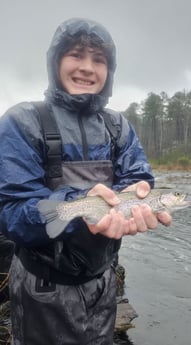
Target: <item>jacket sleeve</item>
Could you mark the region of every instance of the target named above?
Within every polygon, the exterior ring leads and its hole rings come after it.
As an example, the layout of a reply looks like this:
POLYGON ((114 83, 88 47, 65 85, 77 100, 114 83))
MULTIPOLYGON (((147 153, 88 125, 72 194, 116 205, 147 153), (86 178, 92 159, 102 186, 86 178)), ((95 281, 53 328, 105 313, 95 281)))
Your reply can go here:
MULTIPOLYGON (((37 205, 38 201, 45 198, 54 198, 54 193, 45 185, 45 171, 43 165, 43 139, 37 116, 34 116, 34 108, 28 103, 23 103, 10 109, 5 115, 0 118, 0 136, 1 140, 0 151, 0 231, 8 238, 24 246, 33 246, 44 245, 50 241, 49 237, 46 233, 45 220, 38 210, 37 205)), ((62 200, 68 199, 72 200, 77 195, 78 191, 67 189, 62 195, 62 200)))
POLYGON ((114 172, 114 184, 113 188, 116 190, 121 190, 129 185, 130 185, 139 181, 144 180, 148 182, 153 189, 154 185, 154 180, 151 168, 145 155, 144 150, 136 133, 132 125, 128 122, 126 118, 120 115, 119 119, 120 123, 120 131, 118 139, 116 145, 114 172))

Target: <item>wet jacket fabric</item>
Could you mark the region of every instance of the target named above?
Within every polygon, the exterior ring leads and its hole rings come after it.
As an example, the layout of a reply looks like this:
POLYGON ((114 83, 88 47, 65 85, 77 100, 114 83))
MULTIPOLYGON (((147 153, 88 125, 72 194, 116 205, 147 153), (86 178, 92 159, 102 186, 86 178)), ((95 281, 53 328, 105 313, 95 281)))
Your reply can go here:
MULTIPOLYGON (((104 28, 90 21, 76 20, 70 20, 59 27, 52 40, 47 56, 47 65, 49 81, 49 85, 45 95, 45 100, 52 111, 56 120, 62 139, 62 162, 89 162, 97 161, 99 169, 99 161, 111 161, 111 137, 105 125, 102 113, 104 109, 112 118, 119 131, 115 149, 115 158, 113 172, 112 189, 119 191, 131 184, 141 180, 147 180, 153 187, 153 176, 142 147, 133 128, 121 114, 104 108, 112 92, 112 82, 116 64, 115 59, 115 48, 110 36, 104 28), (58 54, 64 53, 67 49, 69 38, 78 31, 92 33, 100 38, 104 42, 113 46, 112 53, 108 62, 108 77, 103 91, 99 94, 70 95, 60 88, 57 72, 58 67, 55 63, 58 59, 58 54)), ((0 155, 0 229, 10 239, 14 241, 21 247, 32 253, 38 251, 42 260, 48 261, 53 254, 53 242, 46 233, 46 221, 37 208, 38 201, 42 199, 58 199, 64 201, 70 201, 86 194, 89 187, 65 185, 56 190, 52 190, 47 184, 45 166, 47 157, 43 134, 37 110, 31 102, 23 102, 9 109, 0 120, 0 136, 1 140, 0 155)), ((63 241, 66 255, 70 250, 70 244, 78 254, 82 252, 82 268, 76 260, 80 260, 80 255, 67 258, 74 261, 73 268, 78 267, 76 275, 85 270, 84 265, 91 267, 95 264, 95 271, 99 270, 103 265, 105 270, 119 248, 121 242, 107 239, 100 235, 96 237, 90 234, 82 219, 74 219, 59 237, 59 241, 63 241), (104 258, 98 263, 92 261, 97 248, 101 248, 102 254, 97 256, 104 258)), ((67 272, 67 266, 63 271, 67 272)))

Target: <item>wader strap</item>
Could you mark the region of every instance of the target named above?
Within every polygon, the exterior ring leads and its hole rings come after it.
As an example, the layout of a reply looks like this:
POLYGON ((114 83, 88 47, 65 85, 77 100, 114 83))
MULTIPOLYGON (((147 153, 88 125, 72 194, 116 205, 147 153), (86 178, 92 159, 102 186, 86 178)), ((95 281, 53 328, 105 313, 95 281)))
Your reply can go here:
POLYGON ((40 101, 38 102, 32 102, 33 104, 38 110, 40 117, 42 130, 43 130, 46 147, 47 153, 47 161, 46 174, 48 178, 52 178, 61 177, 62 175, 62 170, 61 166, 62 160, 62 145, 60 133, 55 119, 52 112, 49 108, 47 104, 44 102, 40 101))
MULTIPOLYGON (((45 102, 41 101, 32 102, 37 109, 39 113, 46 146, 47 152, 47 165, 46 169, 48 178, 53 178, 62 177, 62 145, 60 133, 55 119, 51 110, 45 102)), ((107 128, 111 137, 111 159, 114 163, 115 158, 115 154, 116 142, 119 134, 119 130, 117 126, 112 122, 111 115, 103 111, 101 114, 104 120, 106 128, 107 128)))
POLYGON ((108 130, 112 138, 114 138, 116 140, 118 136, 118 130, 117 126, 114 125, 111 119, 111 117, 108 113, 102 112, 101 115, 103 116, 106 127, 108 130))
POLYGON ((113 163, 115 160, 115 154, 116 142, 119 134, 119 130, 117 126, 112 122, 111 115, 107 114, 109 113, 102 112, 101 114, 103 117, 105 124, 106 127, 109 132, 109 133, 111 137, 111 159, 113 163))

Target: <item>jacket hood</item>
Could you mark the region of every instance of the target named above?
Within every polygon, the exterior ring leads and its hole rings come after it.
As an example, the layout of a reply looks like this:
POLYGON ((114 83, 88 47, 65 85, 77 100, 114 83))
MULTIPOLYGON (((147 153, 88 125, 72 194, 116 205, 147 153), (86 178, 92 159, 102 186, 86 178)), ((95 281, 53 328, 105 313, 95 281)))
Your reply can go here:
POLYGON ((71 38, 78 34, 83 33, 89 35, 94 35, 98 37, 103 43, 111 47, 111 53, 108 60, 108 76, 104 88, 98 96, 100 96, 102 100, 102 103, 108 103, 108 98, 112 95, 113 77, 116 66, 116 52, 115 45, 109 33, 105 28, 105 27, 93 21, 79 18, 75 18, 68 20, 59 25, 53 37, 49 48, 47 54, 47 66, 49 85, 48 89, 48 93, 59 93, 59 98, 62 93, 66 93, 60 87, 57 75, 59 61, 57 57, 62 55, 69 49, 70 43, 71 38))

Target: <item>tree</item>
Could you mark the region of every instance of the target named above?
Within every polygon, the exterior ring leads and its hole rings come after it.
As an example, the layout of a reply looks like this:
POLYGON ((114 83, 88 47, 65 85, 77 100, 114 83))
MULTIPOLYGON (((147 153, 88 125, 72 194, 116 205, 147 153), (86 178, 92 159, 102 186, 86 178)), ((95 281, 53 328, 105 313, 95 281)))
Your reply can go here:
POLYGON ((169 113, 169 119, 171 119, 173 126, 174 134, 173 132, 174 146, 176 146, 182 144, 184 147, 184 152, 186 152, 188 147, 189 145, 190 147, 190 139, 189 141, 191 130, 191 92, 188 93, 184 90, 180 92, 176 92, 169 102, 168 115, 169 113))
POLYGON ((129 105, 129 106, 123 114, 135 128, 138 135, 140 138, 141 132, 141 128, 142 122, 141 124, 140 108, 139 104, 135 102, 134 102, 129 105))
POLYGON ((162 121, 163 115, 163 101, 160 95, 158 95, 154 93, 149 93, 147 98, 144 103, 143 110, 143 130, 144 136, 142 139, 143 144, 149 156, 153 158, 160 155, 161 147, 161 141, 163 130, 163 125, 162 121))
POLYGON ((170 99, 164 91, 159 95, 152 92, 148 94, 147 98, 139 104, 135 102, 131 103, 124 113, 124 116, 127 117, 134 127, 143 145, 145 151, 149 159, 161 159, 165 157, 165 159, 176 159, 181 155, 185 156, 190 160, 191 152, 191 91, 187 92, 184 90, 175 93, 170 99))

